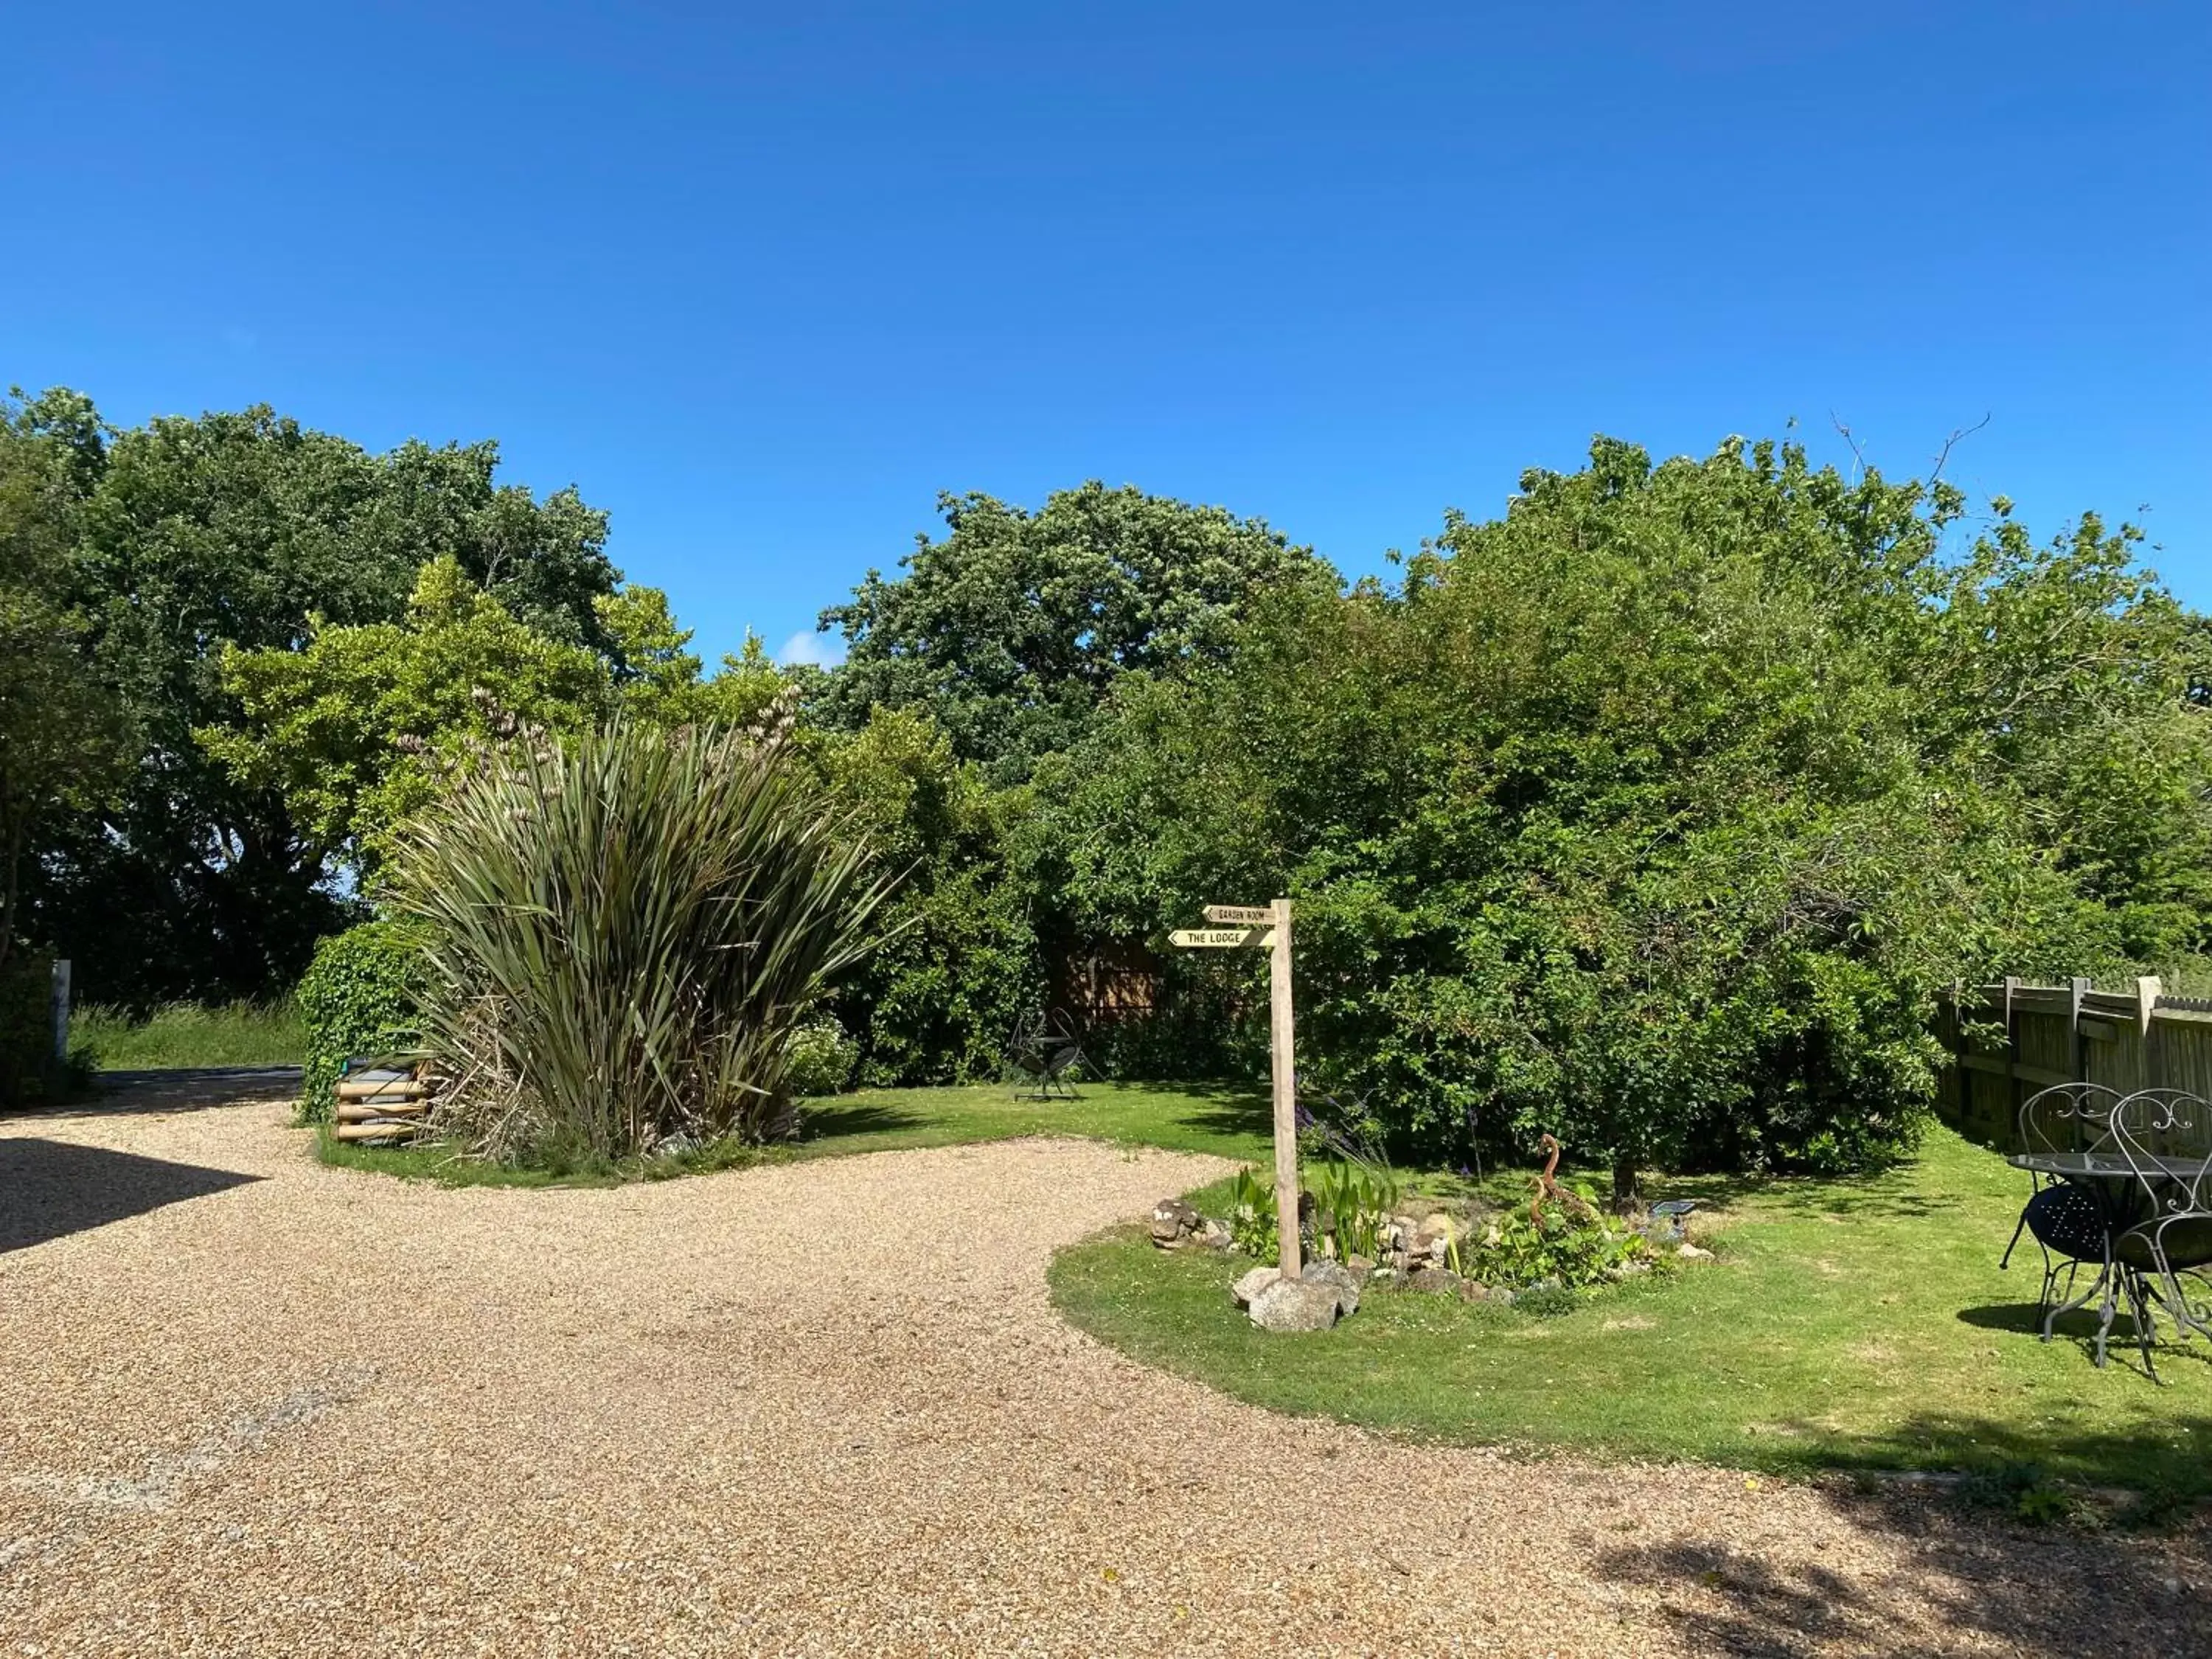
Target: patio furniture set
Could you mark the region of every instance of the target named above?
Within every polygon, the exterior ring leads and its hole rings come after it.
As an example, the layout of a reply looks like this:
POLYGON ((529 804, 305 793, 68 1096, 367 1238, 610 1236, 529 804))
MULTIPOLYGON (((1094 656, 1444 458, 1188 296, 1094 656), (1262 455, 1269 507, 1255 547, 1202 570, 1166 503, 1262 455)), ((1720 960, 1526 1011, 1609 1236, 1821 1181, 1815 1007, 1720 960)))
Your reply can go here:
POLYGON ((2034 1187, 2000 1267, 2008 1267, 2023 1231, 2033 1239, 2043 1255, 2042 1338, 2048 1342, 2060 1316, 2099 1301, 2094 1363, 2102 1368, 2118 1309, 2124 1301, 2148 1374, 2157 1380, 2151 1345, 2160 1316, 2172 1321, 2178 1338, 2192 1331, 2212 1337, 2212 1106, 2201 1097, 2173 1088, 2146 1089, 2125 1095, 2101 1084, 2074 1082, 2044 1090, 2026 1102, 2020 1113, 2020 1148, 2008 1161, 2030 1173, 2034 1187), (2075 1290, 2084 1269, 2094 1269, 2087 1289, 2075 1290))

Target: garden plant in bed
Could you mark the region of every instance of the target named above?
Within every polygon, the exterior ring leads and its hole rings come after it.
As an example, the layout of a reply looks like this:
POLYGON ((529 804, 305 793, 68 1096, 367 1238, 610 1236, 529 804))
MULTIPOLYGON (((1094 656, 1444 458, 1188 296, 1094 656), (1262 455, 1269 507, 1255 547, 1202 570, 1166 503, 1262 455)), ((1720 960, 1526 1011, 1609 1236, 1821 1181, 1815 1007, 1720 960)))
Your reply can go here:
MULTIPOLYGON (((2029 1469, 2083 1491, 2115 1488, 2178 1498, 2212 1496, 2212 1352, 2200 1341, 2160 1349, 2161 1389, 2136 1370, 2090 1364, 2085 1315, 2061 1322, 2057 1340, 2039 1341, 2034 1275, 1996 1267, 2023 1195, 2020 1176, 1998 1155, 1933 1127, 1917 1152, 1883 1173, 1839 1177, 1674 1177, 1668 1189, 1700 1199, 1692 1235, 1716 1260, 1601 1282, 1553 1305, 1413 1293, 1366 1293, 1356 1315, 1325 1334, 1287 1338, 1255 1329, 1225 1292, 1244 1261, 1206 1250, 1158 1250, 1145 1229, 1119 1229, 1062 1251, 1050 1271, 1054 1302, 1074 1324, 1130 1356, 1276 1410, 1327 1416, 1421 1439, 1563 1449, 1784 1472, 1932 1470, 2011 1480, 2029 1469)), ((1239 1196, 1234 1178, 1184 1195, 1206 1215, 1231 1215, 1239 1196)), ((1506 1206, 1516 1184, 1486 1182, 1472 1193, 1425 1176, 1440 1192, 1506 1206)))
POLYGON ((823 804, 783 755, 774 735, 738 728, 663 729, 620 723, 564 743, 525 729, 447 772, 437 797, 394 836, 386 879, 393 925, 410 951, 414 1040, 438 1085, 427 1128, 450 1149, 495 1166, 556 1173, 681 1160, 711 1147, 744 1147, 787 1136, 795 1119, 794 1087, 841 1057, 835 1037, 810 1018, 831 976, 866 951, 885 884, 867 874, 868 846, 823 804))

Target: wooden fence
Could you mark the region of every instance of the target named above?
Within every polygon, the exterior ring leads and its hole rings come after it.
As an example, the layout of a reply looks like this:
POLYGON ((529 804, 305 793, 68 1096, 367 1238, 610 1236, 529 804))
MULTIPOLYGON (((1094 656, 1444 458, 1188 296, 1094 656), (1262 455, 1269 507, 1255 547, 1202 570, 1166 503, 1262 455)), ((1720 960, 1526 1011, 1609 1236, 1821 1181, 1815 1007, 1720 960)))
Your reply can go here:
POLYGON ((2125 992, 2096 991, 2085 978, 2063 986, 2030 985, 2013 978, 1996 985, 1960 988, 1939 1017, 1938 1029, 1954 1058, 1939 1097, 1938 1115, 1960 1132, 1987 1145, 2010 1151, 2021 1103, 2042 1088, 2074 1080, 2103 1084, 2124 1094, 2148 1087, 2175 1087, 2212 1099, 2212 1001, 2166 997, 2156 978, 2143 978, 2125 992))

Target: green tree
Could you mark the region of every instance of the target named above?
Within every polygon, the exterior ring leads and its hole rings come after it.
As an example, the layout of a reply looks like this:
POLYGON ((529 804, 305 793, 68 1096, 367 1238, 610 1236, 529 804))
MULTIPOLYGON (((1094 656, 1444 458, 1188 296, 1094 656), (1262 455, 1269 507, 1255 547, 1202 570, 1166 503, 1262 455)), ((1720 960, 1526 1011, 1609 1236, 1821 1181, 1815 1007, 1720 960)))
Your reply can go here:
MULTIPOLYGON (((613 713, 619 695, 606 658, 585 646, 548 637, 517 619, 444 556, 422 567, 403 623, 329 626, 314 617, 301 649, 227 647, 220 664, 222 687, 242 712, 239 722, 204 727, 198 739, 240 788, 276 796, 317 862, 341 857, 360 872, 374 871, 395 828, 435 795, 435 774, 487 741, 526 726, 569 736, 594 728, 613 713)), ((647 589, 623 614, 666 614, 665 599, 647 589)), ((623 690, 658 686, 642 676, 623 690)))
POLYGON ((87 620, 88 646, 132 697, 143 745, 126 793, 105 812, 79 812, 51 835, 29 892, 43 929, 78 958, 86 984, 110 1000, 264 994, 295 981, 315 938, 338 923, 347 907, 331 889, 317 838, 291 821, 273 789, 245 784, 194 740, 194 732, 234 724, 241 713, 222 684, 224 649, 294 649, 307 641, 311 613, 331 626, 397 621, 422 563, 443 554, 535 633, 580 646, 609 647, 594 605, 617 580, 604 551, 605 518, 568 489, 542 499, 495 481, 495 445, 435 447, 412 441, 381 456, 258 408, 106 432, 82 397, 55 392, 33 403, 40 427, 70 447, 74 514, 66 599, 87 620))
POLYGON ((1259 593, 1313 579, 1323 568, 1261 521, 1094 482, 1052 495, 1036 514, 981 494, 940 498, 949 532, 940 542, 921 537, 896 580, 872 569, 848 603, 823 611, 820 626, 842 629, 848 655, 824 690, 824 714, 832 722, 857 729, 875 707, 927 709, 962 758, 979 762, 1001 783, 1022 781, 1040 756, 1066 747, 1118 675, 1216 658, 1228 647, 1237 619, 1259 593))
MULTIPOLYGON (((1123 682, 1107 723, 1038 780, 1074 921, 1097 932, 1158 932, 1214 896, 1288 891, 1301 902, 1302 1065, 1401 1144, 1436 1158, 1478 1141, 1527 1146, 1545 1129, 1612 1170, 1624 1196, 1651 1164, 1855 1164, 1910 1145, 1933 1088, 1932 998, 1954 975, 2093 969, 2120 960, 2124 908, 2048 830, 2044 809, 2085 787, 2019 763, 2016 688, 2041 652, 2015 628, 1975 631, 1966 596, 2041 617, 2061 599, 2111 611, 2112 663, 2078 648, 2063 660, 2142 683, 2097 753, 2153 781, 2185 771, 2197 731, 2182 706, 2168 601, 2146 586, 2114 597, 2108 557, 1945 547, 1960 505, 1953 493, 1811 469, 1800 452, 1763 445, 1653 467, 1639 450, 1601 441, 1582 473, 1530 475, 1506 517, 1484 525, 1454 517, 1393 591, 1370 582, 1340 598, 1308 590, 1273 603, 1228 666, 1123 682)), ((2036 746, 2062 772, 2066 739, 2036 746)))
POLYGON ((884 944, 839 981, 832 1008, 861 1042, 861 1079, 874 1085, 952 1082, 995 1078, 1002 1068, 1007 1039, 1018 1016, 1036 1005, 1043 985, 1029 884, 1015 835, 1026 808, 1027 791, 994 789, 975 764, 956 757, 948 737, 917 711, 878 709, 858 732, 826 734, 813 740, 815 763, 833 806, 875 848, 873 872, 893 888, 885 912, 884 944))
POLYGON ((57 597, 66 592, 67 565, 81 494, 76 477, 88 457, 80 445, 89 440, 96 457, 97 432, 83 430, 75 406, 50 401, 41 408, 0 398, 0 975, 7 969, 16 937, 22 870, 57 817, 98 810, 113 796, 129 759, 131 721, 123 700, 88 648, 86 620, 57 597))

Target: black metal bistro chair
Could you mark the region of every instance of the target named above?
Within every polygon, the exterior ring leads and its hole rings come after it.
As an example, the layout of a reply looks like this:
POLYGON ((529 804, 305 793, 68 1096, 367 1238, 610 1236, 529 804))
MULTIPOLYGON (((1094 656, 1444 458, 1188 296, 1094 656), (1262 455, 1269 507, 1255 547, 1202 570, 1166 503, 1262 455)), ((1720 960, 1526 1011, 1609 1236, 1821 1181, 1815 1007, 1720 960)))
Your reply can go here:
MULTIPOLYGON (((2108 1257, 2106 1209, 2091 1188, 2059 1175, 2030 1167, 2032 1190, 1999 1267, 2006 1270, 2023 1231, 2035 1240, 2044 1267, 2038 1307, 2044 1316, 2043 1339, 2050 1341, 2057 1314, 2066 1309, 2053 1304, 2058 1278, 2066 1276, 2066 1297, 2072 1299, 2075 1279, 2083 1264, 2094 1264, 2101 1273, 2108 1257)), ((2057 1157, 2109 1151, 2112 1139, 2112 1114, 2123 1098, 2116 1090, 2096 1083, 2074 1082, 2047 1088, 2024 1102, 2018 1118, 2021 1153, 2027 1158, 2057 1157)))
POLYGON ((1010 1039, 1006 1054, 1007 1070, 1015 1078, 1017 1099, 1077 1098, 1073 1085, 1085 1063, 1079 1034, 1072 1018, 1064 1009, 1037 1010, 1020 1018, 1010 1039))
POLYGON ((2163 1088, 2137 1091, 2121 1102, 2112 1116, 2112 1141, 2137 1182, 2141 1218, 2116 1235, 2112 1244, 2114 1262, 2139 1283, 2176 1325, 2178 1337, 2193 1331, 2212 1340, 2212 1104, 2187 1091, 2163 1088))

